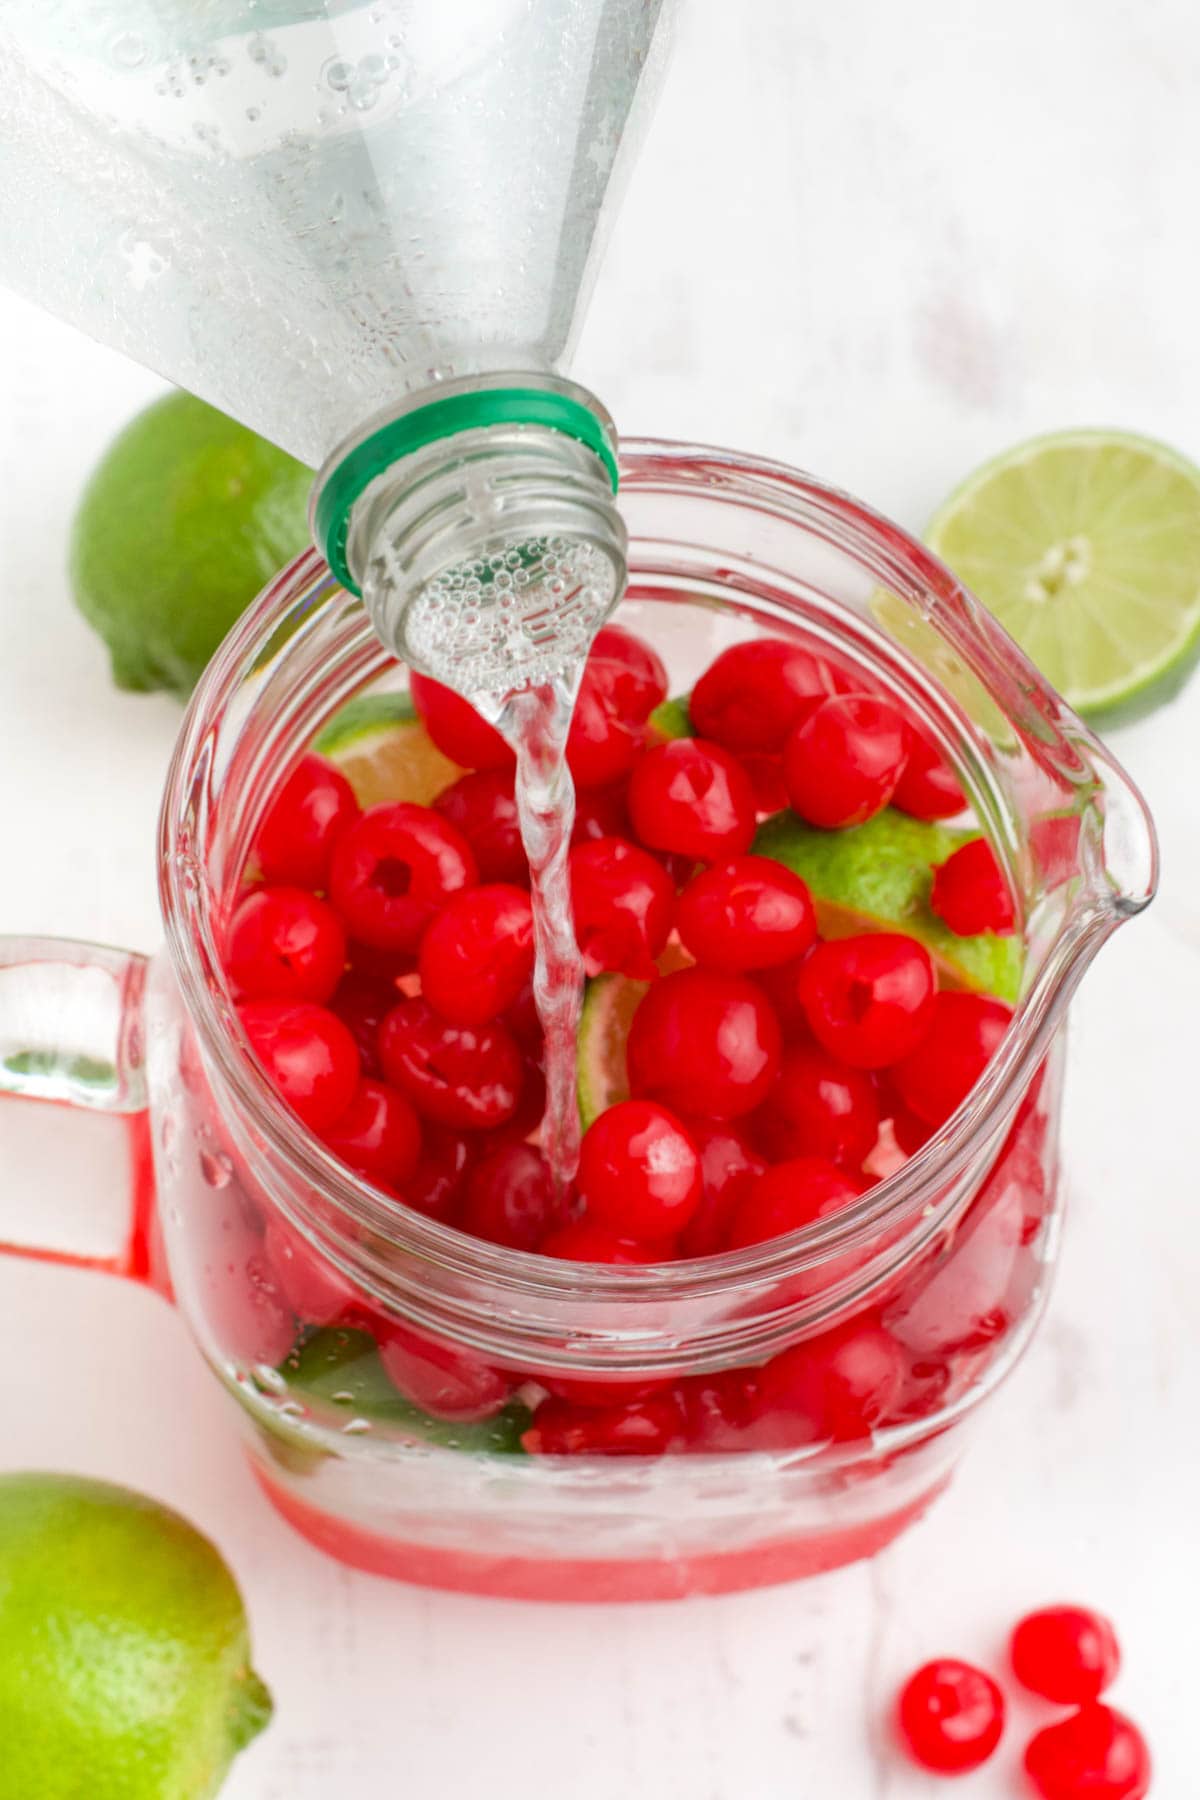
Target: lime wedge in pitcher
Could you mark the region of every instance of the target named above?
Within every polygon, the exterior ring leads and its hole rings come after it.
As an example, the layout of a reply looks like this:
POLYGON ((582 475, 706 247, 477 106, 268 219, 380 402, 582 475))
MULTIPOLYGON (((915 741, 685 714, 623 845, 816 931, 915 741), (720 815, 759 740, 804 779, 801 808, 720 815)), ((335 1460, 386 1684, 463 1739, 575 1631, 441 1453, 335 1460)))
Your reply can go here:
POLYGON ((406 692, 374 692, 354 698, 329 720, 314 742, 314 749, 334 762, 350 782, 359 803, 364 808, 399 798, 425 806, 464 772, 435 747, 406 692))
POLYGON ((1112 721, 1144 713, 1179 690, 1200 653, 1200 470, 1166 446, 1137 436, 1093 429, 1033 439, 983 467, 950 496, 925 534, 931 548, 996 616, 1049 680, 1080 713, 1112 721))

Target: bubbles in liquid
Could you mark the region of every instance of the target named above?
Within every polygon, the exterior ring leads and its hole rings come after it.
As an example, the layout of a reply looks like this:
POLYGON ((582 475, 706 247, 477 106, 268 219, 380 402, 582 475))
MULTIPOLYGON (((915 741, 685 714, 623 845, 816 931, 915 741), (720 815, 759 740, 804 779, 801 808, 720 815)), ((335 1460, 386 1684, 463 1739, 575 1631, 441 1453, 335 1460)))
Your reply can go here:
POLYGON ((581 660, 613 601, 613 568, 606 554, 592 544, 559 537, 531 539, 441 571, 411 602, 403 619, 404 649, 410 661, 464 694, 504 693, 518 687, 545 682, 581 660))

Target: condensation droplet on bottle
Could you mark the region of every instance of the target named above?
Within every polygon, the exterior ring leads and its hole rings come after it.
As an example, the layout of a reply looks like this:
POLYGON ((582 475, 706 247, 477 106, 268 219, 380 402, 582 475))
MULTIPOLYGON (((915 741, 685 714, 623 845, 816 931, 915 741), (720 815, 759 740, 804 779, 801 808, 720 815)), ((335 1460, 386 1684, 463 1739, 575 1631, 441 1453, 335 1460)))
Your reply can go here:
POLYGON ((110 59, 120 68, 130 70, 140 67, 146 59, 147 49, 144 39, 134 31, 127 30, 119 33, 109 46, 110 59))
POLYGON ((221 1152, 202 1150, 199 1156, 199 1161, 202 1177, 208 1186, 219 1190, 228 1186, 233 1178, 234 1170, 232 1161, 229 1156, 221 1152))
POLYGON ((367 1433, 372 1429, 370 1420, 360 1417, 356 1417, 343 1424, 342 1431, 344 1435, 359 1435, 367 1433))
POLYGON ((245 116, 248 121, 252 123, 257 123, 261 117, 261 108, 253 105, 246 108, 245 112, 245 116))
POLYGON ((160 1144, 164 1152, 169 1153, 175 1141, 176 1129, 173 1118, 168 1114, 163 1117, 160 1126, 160 1144))
POLYGON ((263 71, 268 77, 279 78, 287 71, 287 58, 279 48, 261 32, 250 39, 247 45, 247 54, 250 60, 261 67, 263 71))

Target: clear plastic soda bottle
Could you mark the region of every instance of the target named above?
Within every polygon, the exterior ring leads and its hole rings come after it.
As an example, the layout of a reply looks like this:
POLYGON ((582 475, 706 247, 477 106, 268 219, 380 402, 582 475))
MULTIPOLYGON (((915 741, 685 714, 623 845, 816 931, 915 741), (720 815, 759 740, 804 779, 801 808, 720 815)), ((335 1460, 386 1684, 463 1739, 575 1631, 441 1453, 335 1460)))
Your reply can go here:
POLYGON ((576 655, 622 591, 625 565, 612 422, 594 397, 562 377, 610 211, 664 56, 664 0, 0 0, 0 279, 217 406, 322 471, 314 488, 313 533, 346 587, 362 593, 381 637, 410 662, 463 688, 510 688, 541 678, 547 661, 576 655))

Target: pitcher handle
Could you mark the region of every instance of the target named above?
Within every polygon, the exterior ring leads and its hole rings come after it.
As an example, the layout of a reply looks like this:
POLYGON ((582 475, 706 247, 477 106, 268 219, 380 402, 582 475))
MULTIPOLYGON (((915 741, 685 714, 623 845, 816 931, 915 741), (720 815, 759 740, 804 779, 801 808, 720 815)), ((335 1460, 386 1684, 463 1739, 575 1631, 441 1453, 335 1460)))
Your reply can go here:
POLYGON ((151 1280, 154 1185, 143 1056, 142 1005, 147 959, 139 954, 65 939, 0 937, 0 1252, 105 1270, 143 1281, 151 1280))

